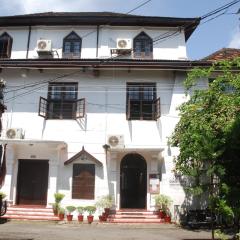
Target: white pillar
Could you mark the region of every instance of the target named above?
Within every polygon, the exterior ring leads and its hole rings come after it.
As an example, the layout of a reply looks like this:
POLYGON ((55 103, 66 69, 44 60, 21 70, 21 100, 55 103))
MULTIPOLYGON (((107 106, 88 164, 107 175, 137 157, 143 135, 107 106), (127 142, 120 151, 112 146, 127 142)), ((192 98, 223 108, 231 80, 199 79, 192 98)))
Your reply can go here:
POLYGON ((50 203, 54 203, 54 193, 58 192, 57 191, 57 181, 58 173, 59 163, 55 161, 49 161, 49 170, 48 187, 47 204, 48 206, 50 203))
POLYGON ((14 199, 12 186, 13 172, 13 166, 15 158, 14 149, 11 145, 7 145, 6 152, 6 174, 4 184, 1 190, 3 192, 7 195, 7 200, 11 201, 13 204, 14 199))

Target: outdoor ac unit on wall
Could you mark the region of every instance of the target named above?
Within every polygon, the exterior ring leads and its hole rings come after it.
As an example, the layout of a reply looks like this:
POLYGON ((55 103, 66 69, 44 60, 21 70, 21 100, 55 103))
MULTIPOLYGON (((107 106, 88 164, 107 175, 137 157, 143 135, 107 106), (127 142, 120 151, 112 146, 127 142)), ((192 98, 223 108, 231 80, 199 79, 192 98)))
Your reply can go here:
POLYGON ((108 144, 109 144, 111 148, 124 148, 124 136, 122 135, 109 135, 108 138, 108 144))
POLYGON ((131 49, 132 47, 132 39, 117 39, 117 49, 131 49))
POLYGON ((50 45, 52 45, 51 40, 46 40, 40 39, 42 40, 38 40, 37 43, 37 51, 40 52, 50 52, 52 50, 52 46, 50 45))
POLYGON ((19 128, 9 128, 8 130, 7 128, 6 134, 6 138, 11 139, 23 139, 23 129, 19 128))

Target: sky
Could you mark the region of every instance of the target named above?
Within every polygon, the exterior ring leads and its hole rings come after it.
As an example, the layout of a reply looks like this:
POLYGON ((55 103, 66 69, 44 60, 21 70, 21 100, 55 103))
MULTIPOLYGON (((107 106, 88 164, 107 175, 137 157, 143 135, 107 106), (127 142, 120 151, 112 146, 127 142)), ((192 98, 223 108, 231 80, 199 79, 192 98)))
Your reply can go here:
MULTIPOLYGON (((200 24, 187 43, 187 49, 188 57, 193 60, 203 58, 224 47, 240 48, 240 14, 236 14, 240 8, 240 2, 228 9, 228 10, 225 14, 205 23, 200 24)), ((147 0, 45 0, 41 1, 37 0, 0 0, 1 7, 0 10, 0 16, 26 14, 30 13, 56 11, 76 11, 80 12, 93 11, 108 11, 126 13, 145 2, 147 0)), ((152 16, 177 17, 199 17, 219 7, 232 1, 233 0, 152 0, 148 3, 130 14, 152 16)))

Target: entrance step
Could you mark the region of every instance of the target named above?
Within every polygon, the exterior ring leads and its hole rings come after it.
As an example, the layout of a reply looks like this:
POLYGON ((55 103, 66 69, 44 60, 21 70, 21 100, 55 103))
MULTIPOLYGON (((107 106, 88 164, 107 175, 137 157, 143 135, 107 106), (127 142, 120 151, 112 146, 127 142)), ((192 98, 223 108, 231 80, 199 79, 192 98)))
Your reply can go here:
POLYGON ((108 216, 108 222, 115 223, 165 223, 164 219, 160 219, 157 212, 152 211, 140 210, 142 209, 137 210, 137 209, 132 210, 126 209, 128 210, 119 210, 115 213, 108 216))
POLYGON ((7 208, 7 211, 5 215, 0 218, 9 219, 29 220, 40 220, 55 221, 59 221, 59 218, 53 214, 52 208, 43 207, 35 206, 21 206, 17 205, 15 206, 11 206, 7 208))

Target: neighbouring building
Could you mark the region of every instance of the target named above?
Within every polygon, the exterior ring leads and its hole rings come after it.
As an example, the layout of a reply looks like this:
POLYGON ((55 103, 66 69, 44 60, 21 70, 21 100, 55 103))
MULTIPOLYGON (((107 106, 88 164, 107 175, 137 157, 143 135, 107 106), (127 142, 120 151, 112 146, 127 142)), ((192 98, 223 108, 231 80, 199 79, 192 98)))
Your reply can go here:
MULTIPOLYGON (((186 42, 199 24, 200 18, 151 17, 113 13, 58 13, 51 12, 35 14, 0 17, 0 78, 6 81, 4 102, 8 109, 2 115, 3 127, 1 142, 7 144, 6 160, 7 172, 4 185, 2 189, 13 204, 36 205, 48 205, 54 201, 53 194, 60 191, 66 195, 62 204, 83 205, 92 205, 101 195, 112 194, 116 209, 127 208, 154 209, 153 196, 159 192, 170 196, 173 200, 173 208, 182 205, 185 199, 185 194, 179 181, 174 174, 174 165, 173 160, 178 151, 168 145, 168 139, 179 119, 177 107, 186 100, 183 84, 187 71, 195 66, 209 66, 207 61, 191 61, 187 59, 186 42)), ((203 81, 203 85, 208 85, 207 81, 203 81)))

